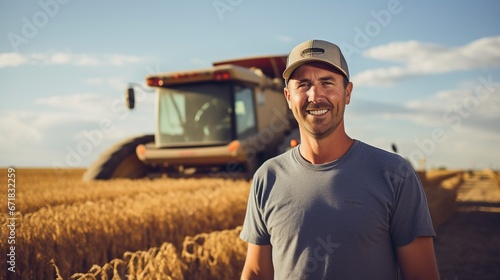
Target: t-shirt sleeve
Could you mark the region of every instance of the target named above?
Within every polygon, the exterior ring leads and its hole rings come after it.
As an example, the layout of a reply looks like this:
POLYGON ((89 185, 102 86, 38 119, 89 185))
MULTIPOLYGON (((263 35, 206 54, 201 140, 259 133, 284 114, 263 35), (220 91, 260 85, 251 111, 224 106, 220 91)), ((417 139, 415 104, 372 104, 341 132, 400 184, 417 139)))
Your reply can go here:
POLYGON ((404 176, 395 176, 392 181, 395 187, 395 194, 390 224, 391 230, 391 237, 395 247, 400 247, 411 243, 416 237, 423 236, 435 236, 426 196, 421 183, 416 173, 409 164, 404 163, 406 172, 404 176))
POLYGON ((263 211, 262 208, 263 202, 261 201, 262 197, 259 193, 259 190, 262 190, 262 181, 254 177, 250 191, 248 201, 245 219, 240 236, 240 238, 252 244, 261 245, 270 245, 270 235, 267 228, 262 216, 263 211))

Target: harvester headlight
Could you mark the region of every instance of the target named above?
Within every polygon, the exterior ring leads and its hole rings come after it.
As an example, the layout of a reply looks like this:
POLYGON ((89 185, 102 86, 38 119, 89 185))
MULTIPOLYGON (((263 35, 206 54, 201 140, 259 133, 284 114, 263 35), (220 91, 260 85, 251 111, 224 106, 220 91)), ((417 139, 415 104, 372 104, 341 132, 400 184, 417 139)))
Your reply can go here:
POLYGON ((233 140, 233 141, 229 143, 228 147, 228 151, 231 153, 233 153, 237 152, 240 147, 241 144, 239 140, 233 140))

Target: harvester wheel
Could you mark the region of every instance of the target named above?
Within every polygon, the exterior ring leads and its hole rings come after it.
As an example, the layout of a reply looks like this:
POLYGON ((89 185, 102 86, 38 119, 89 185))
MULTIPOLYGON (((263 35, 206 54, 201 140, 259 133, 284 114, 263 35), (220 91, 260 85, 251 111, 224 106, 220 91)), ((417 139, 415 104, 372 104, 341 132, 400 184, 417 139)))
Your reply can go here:
POLYGON ((87 181, 96 180, 105 180, 115 178, 140 178, 144 177, 148 174, 150 167, 141 162, 136 155, 136 147, 139 145, 154 142, 154 135, 145 135, 129 138, 116 144, 103 153, 86 171, 83 176, 83 180, 87 181))

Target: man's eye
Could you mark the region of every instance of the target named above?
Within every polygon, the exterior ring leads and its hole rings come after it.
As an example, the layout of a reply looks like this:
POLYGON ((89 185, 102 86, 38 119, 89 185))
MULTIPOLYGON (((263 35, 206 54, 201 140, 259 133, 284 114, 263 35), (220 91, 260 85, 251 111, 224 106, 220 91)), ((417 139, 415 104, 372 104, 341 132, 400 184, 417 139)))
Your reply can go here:
POLYGON ((302 88, 307 86, 310 84, 306 83, 302 83, 298 85, 298 88, 302 88))

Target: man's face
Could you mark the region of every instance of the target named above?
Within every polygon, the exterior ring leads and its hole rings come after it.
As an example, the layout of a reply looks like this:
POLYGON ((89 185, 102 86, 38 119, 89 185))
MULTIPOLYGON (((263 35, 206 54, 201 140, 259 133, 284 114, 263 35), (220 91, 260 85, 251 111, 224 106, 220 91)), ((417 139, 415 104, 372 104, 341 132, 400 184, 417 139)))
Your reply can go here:
POLYGON ((352 89, 352 83, 344 84, 344 77, 337 71, 333 68, 323 63, 312 63, 305 64, 296 69, 290 78, 287 87, 283 90, 289 106, 302 130, 316 139, 322 139, 328 136, 342 124, 345 107, 349 103, 352 89))

